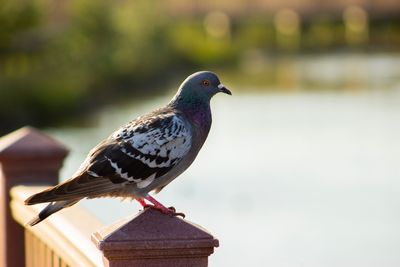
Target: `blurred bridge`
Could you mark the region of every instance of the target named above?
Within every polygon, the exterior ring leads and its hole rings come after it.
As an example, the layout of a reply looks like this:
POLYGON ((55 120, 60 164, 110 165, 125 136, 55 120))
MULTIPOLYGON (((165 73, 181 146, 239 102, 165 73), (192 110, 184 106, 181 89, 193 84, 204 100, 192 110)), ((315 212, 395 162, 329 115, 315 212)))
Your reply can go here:
POLYGON ((164 2, 165 7, 169 10, 170 13, 179 16, 186 14, 198 14, 205 13, 211 10, 222 10, 230 15, 239 16, 243 15, 247 16, 253 14, 273 14, 282 9, 293 9, 304 17, 313 16, 318 16, 322 14, 335 14, 340 16, 345 9, 350 6, 357 6, 367 11, 372 18, 391 19, 389 18, 399 19, 400 7, 398 0, 386 0, 382 1, 374 0, 349 0, 329 1, 307 0, 289 0, 285 1, 273 0, 266 1, 260 0, 235 0, 211 1, 200 1, 196 0, 188 1, 183 1, 169 0, 164 2))

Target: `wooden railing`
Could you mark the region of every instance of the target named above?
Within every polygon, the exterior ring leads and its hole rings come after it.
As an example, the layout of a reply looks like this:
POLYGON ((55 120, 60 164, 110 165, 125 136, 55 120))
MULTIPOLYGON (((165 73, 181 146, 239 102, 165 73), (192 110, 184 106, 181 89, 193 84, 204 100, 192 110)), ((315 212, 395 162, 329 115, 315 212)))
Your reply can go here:
MULTIPOLYGON (((24 229, 25 235, 25 258, 26 266, 103 266, 101 253, 90 240, 91 235, 95 229, 99 229, 103 227, 102 223, 96 218, 80 207, 77 206, 72 209, 67 209, 56 216, 52 216, 42 222, 33 228, 28 226, 24 229)), ((24 201, 27 197, 45 188, 44 187, 24 186, 17 186, 11 189, 11 209, 13 217, 17 222, 23 225, 37 214, 45 205, 25 206, 24 201)))
POLYGON ((194 266, 205 267, 208 263, 208 257, 218 245, 218 240, 198 226, 180 218, 165 215, 153 209, 149 209, 105 227, 100 221, 78 205, 64 210, 50 217, 34 227, 24 225, 42 209, 44 205, 25 206, 24 201, 27 197, 45 188, 58 182, 58 172, 68 151, 63 145, 40 132, 32 128, 26 127, 0 139, 0 187, 1 191, 0 210, 0 233, 3 237, 0 241, 0 266, 14 267, 81 266, 194 266))

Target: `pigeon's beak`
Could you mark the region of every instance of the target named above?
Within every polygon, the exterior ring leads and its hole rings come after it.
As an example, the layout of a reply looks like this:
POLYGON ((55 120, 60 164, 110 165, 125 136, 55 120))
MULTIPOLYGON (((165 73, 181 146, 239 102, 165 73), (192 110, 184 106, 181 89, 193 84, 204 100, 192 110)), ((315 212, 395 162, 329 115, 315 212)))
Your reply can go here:
POLYGON ((233 95, 232 94, 230 90, 228 90, 222 83, 218 85, 218 87, 220 91, 221 92, 229 95, 233 95))

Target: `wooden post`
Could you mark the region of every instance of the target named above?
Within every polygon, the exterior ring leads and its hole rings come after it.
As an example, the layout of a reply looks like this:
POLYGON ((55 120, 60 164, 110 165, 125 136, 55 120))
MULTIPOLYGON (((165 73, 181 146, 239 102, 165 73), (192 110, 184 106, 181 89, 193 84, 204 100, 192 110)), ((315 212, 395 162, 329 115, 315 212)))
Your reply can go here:
POLYGON ((54 140, 35 129, 30 127, 25 127, 1 138, 0 143, 0 210, 1 214, 0 223, 0 233, 2 237, 0 240, 0 266, 15 267, 24 266, 24 229, 12 217, 9 204, 10 200, 9 190, 14 186, 23 184, 30 185, 55 185, 58 181, 58 174, 64 159, 68 152, 67 148, 54 140))
POLYGON ((205 230, 198 226, 183 219, 163 214, 156 210, 149 208, 140 213, 133 218, 122 220, 93 234, 91 239, 103 253, 103 258, 104 266, 109 267, 143 266, 148 267, 181 267, 185 266, 198 267, 206 267, 208 264, 208 256, 213 253, 214 247, 218 247, 219 243, 214 237, 205 230))

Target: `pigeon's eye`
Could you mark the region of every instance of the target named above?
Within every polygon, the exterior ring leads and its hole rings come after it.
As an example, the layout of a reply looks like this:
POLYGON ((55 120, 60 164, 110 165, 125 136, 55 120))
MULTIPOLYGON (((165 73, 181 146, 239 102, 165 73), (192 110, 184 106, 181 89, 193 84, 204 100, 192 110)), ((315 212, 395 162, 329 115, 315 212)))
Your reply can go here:
POLYGON ((202 83, 204 86, 209 86, 210 82, 207 80, 203 80, 202 83))

